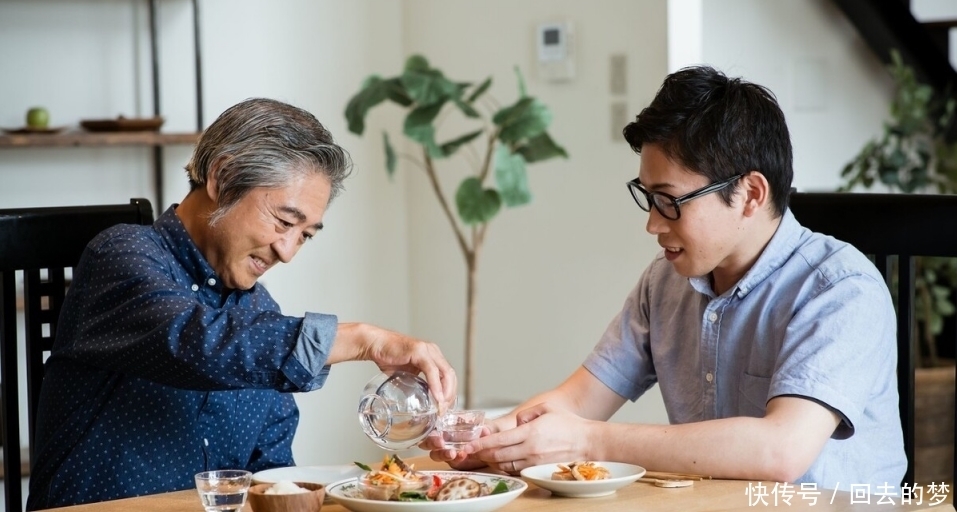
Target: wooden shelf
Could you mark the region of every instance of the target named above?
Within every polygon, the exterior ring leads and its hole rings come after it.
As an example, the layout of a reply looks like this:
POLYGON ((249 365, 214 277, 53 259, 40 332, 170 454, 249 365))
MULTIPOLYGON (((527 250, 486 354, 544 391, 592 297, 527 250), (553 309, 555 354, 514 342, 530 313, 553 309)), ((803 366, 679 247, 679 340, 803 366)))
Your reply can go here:
MULTIPOLYGON (((57 133, 13 133, 0 131, 0 150, 22 148, 128 147, 142 147, 151 149, 152 170, 156 215, 161 214, 167 206, 163 196, 164 152, 162 147, 177 145, 196 145, 205 126, 203 119, 202 69, 200 63, 200 17, 199 0, 188 0, 192 6, 193 41, 196 95, 196 132, 164 133, 157 131, 121 131, 99 132, 87 131, 76 125, 66 125, 69 130, 57 133)), ((157 34, 158 0, 146 0, 147 8, 152 87, 152 117, 161 117, 158 39, 157 34)))
POLYGON ((69 147, 92 146, 156 146, 181 144, 185 145, 194 144, 198 141, 200 134, 196 132, 174 133, 165 133, 148 131, 126 132, 95 132, 73 131, 57 134, 8 134, 0 135, 0 148, 25 147, 69 147))

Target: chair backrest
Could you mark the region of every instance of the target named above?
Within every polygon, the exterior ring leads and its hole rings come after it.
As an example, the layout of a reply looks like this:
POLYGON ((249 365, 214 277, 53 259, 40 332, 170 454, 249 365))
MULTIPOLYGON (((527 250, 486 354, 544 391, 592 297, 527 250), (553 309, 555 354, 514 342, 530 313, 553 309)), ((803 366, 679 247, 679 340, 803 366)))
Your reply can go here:
MULTIPOLYGON (((805 227, 849 243, 871 258, 890 286, 896 269, 897 291, 898 388, 900 397, 900 410, 908 467, 904 482, 914 483, 915 457, 915 369, 917 365, 919 348, 914 339, 915 269, 914 256, 957 257, 957 195, 845 193, 791 193, 789 205, 796 219, 805 227)), ((957 465, 957 434, 955 434, 954 454, 957 465)))
MULTIPOLYGON (((152 206, 147 199, 131 199, 130 204, 11 209, 0 209, 0 404, 3 416, 2 444, 6 511, 22 509, 21 476, 19 394, 18 317, 18 289, 16 275, 20 271, 23 277, 22 298, 24 326, 29 447, 34 446, 34 429, 45 353, 51 350, 68 282, 67 275, 78 262, 85 247, 100 231, 117 224, 153 224, 152 206)), ((30 463, 35 458, 31 448, 30 463)))

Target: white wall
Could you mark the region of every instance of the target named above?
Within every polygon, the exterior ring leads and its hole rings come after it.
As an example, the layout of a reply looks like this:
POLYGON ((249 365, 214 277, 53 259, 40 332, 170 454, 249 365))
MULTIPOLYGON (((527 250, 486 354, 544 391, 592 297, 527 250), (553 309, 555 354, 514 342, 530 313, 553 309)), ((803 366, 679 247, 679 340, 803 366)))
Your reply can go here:
MULTIPOLYGON (((491 226, 480 270, 478 316, 478 398, 486 400, 518 400, 559 382, 581 363, 657 249, 623 184, 637 173, 638 158, 611 134, 610 103, 622 99, 608 93, 609 55, 622 52, 628 58, 628 110, 634 114, 651 100, 668 69, 669 26, 675 38, 686 25, 666 0, 543 0, 470 2, 463 0, 288 0, 268 3, 251 0, 202 0, 206 123, 228 106, 250 95, 272 96, 306 107, 326 123, 353 155, 357 167, 344 195, 328 212, 326 231, 289 266, 272 271, 264 280, 289 314, 312 310, 339 312, 341 319, 374 322, 438 342, 454 364, 461 370, 464 308, 464 263, 422 175, 407 167, 393 183, 385 178, 377 133, 384 127, 394 130, 402 120, 388 106, 374 112, 368 138, 349 136, 342 115, 345 103, 367 74, 395 75, 406 53, 422 52, 454 78, 478 80, 494 75, 492 93, 502 104, 515 100, 514 64, 524 69, 529 91, 554 109, 553 137, 567 148, 572 158, 529 166, 533 204, 504 212, 491 226), (533 31, 537 23, 559 19, 574 22, 577 38, 577 78, 565 84, 544 82, 534 70, 533 31)), ((700 0, 701 60, 770 87, 778 95, 790 123, 795 150, 796 185, 803 188, 835 188, 840 167, 878 130, 887 110, 890 81, 859 37, 828 0, 700 0)), ((0 126, 20 126, 27 107, 40 103, 51 110, 54 125, 74 125, 82 118, 147 115, 151 112, 143 7, 138 2, 115 0, 1 0, 0 17, 0 126)), ((0 207, 118 201, 152 194, 147 151, 138 147, 0 150, 0 207)), ((353 413, 359 388, 376 371, 369 364, 351 363, 335 369, 325 390, 299 397, 304 415, 295 446, 299 464, 322 464, 374 459, 379 452, 360 434, 353 413)), ((190 8, 187 1, 160 2, 164 109, 170 130, 191 130, 193 117, 190 8)), ((182 170, 189 148, 167 149, 166 198, 173 202, 186 193, 182 170)), ((626 408, 618 419, 665 422, 657 392, 626 408)), ((455 186, 459 161, 441 170, 446 187, 455 186)))

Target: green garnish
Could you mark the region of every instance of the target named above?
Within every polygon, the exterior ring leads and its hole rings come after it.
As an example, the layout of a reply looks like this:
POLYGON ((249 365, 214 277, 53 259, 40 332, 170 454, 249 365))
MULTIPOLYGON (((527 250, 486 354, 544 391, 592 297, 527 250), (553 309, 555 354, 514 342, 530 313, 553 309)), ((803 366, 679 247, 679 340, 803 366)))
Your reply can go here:
POLYGON ((490 493, 490 495, 505 493, 509 491, 508 484, 504 481, 500 480, 493 489, 490 493))
POLYGON ((368 466, 360 462, 356 461, 354 461, 354 464, 358 466, 360 468, 366 471, 372 471, 372 469, 368 466))
POLYGON ((398 497, 398 501, 429 501, 427 494, 422 492, 416 491, 406 491, 400 493, 398 497))

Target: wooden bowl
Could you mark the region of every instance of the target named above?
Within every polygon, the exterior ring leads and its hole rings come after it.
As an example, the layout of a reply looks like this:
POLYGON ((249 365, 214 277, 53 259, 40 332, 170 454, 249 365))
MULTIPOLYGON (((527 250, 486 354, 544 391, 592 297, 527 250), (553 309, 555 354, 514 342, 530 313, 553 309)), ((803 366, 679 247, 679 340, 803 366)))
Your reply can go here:
POLYGON ((272 483, 258 484, 248 488, 247 499, 253 512, 318 512, 322 507, 325 494, 325 488, 322 484, 302 482, 294 482, 297 486, 310 490, 306 493, 286 494, 264 494, 273 485, 272 483))

